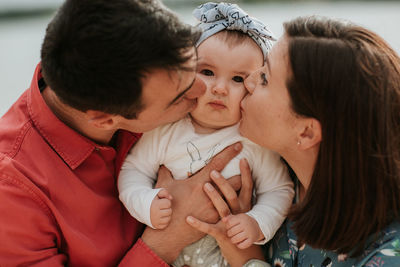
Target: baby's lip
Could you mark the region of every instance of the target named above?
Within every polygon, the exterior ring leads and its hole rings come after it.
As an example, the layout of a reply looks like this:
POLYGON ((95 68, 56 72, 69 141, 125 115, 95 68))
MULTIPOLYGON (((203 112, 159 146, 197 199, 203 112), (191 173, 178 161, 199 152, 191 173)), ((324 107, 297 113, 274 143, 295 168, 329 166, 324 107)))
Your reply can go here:
POLYGON ((218 110, 225 110, 227 108, 223 101, 219 100, 215 100, 211 101, 207 104, 210 105, 213 109, 218 110))
POLYGON ((213 104, 218 105, 225 106, 224 102, 221 100, 215 100, 211 101, 208 103, 213 104))

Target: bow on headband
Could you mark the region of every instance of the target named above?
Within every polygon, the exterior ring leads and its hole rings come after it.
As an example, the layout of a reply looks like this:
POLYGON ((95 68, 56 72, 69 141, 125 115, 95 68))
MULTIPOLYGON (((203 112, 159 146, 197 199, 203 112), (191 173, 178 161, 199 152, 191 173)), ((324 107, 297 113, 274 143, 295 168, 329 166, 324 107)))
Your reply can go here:
POLYGON ((235 4, 225 3, 218 3, 208 2, 197 7, 193 12, 193 14, 200 22, 198 26, 202 29, 203 33, 198 41, 197 46, 207 38, 223 30, 236 30, 241 31, 249 35, 260 47, 263 53, 265 59, 268 52, 272 46, 272 41, 276 40, 270 30, 260 21, 251 17, 235 4))

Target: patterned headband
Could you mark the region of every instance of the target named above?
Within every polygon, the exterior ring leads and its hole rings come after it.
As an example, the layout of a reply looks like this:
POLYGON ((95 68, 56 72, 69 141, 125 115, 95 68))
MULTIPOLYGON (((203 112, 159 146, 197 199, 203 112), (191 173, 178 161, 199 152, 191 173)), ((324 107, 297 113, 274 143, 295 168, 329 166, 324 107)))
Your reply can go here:
POLYGON ((271 31, 260 21, 251 17, 235 4, 225 3, 218 3, 208 2, 197 7, 193 12, 193 14, 200 22, 198 26, 202 29, 203 33, 197 43, 197 46, 209 37, 223 30, 236 30, 241 31, 247 34, 258 44, 262 51, 265 59, 268 52, 272 46, 272 41, 276 40, 271 31))

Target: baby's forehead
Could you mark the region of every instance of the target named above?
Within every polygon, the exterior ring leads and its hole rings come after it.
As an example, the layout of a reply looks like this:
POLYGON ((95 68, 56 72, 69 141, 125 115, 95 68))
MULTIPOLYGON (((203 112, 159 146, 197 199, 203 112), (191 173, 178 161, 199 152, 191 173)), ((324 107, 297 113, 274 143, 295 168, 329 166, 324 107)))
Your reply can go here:
POLYGON ((255 43, 258 47, 258 44, 247 34, 241 31, 237 30, 223 30, 219 32, 210 36, 198 45, 199 48, 206 40, 212 39, 217 40, 231 48, 237 46, 243 45, 245 43, 255 43))

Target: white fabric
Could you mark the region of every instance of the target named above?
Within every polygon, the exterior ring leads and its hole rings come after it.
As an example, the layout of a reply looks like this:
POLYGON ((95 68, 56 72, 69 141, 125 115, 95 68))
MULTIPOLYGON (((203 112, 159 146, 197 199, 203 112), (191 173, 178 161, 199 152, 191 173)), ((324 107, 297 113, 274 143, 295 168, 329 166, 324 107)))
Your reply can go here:
POLYGON ((199 5, 193 12, 194 17, 199 21, 198 27, 202 30, 202 34, 197 42, 196 46, 198 46, 209 37, 223 30, 236 30, 247 34, 258 44, 262 51, 265 59, 269 51, 272 47, 272 41, 276 40, 271 31, 260 21, 250 16, 236 4, 226 3, 219 3, 210 2, 199 5))
POLYGON ((222 172, 223 177, 228 178, 240 174, 239 164, 240 158, 246 158, 251 168, 257 198, 256 203, 247 214, 253 217, 258 223, 265 237, 262 243, 268 241, 275 233, 284 220, 294 194, 293 185, 288 175, 287 169, 281 161, 279 155, 271 151, 267 150, 240 136, 238 132, 238 125, 231 126, 217 131, 211 134, 196 134, 188 116, 180 121, 157 128, 147 133, 144 133, 142 137, 129 153, 122 168, 118 183, 120 198, 133 217, 152 227, 150 216, 150 210, 151 202, 160 189, 152 189, 156 178, 159 167, 162 163, 171 171, 175 179, 183 179, 196 172, 207 164, 212 157, 228 146, 238 141, 242 141, 243 149, 240 154, 231 161, 222 172))

